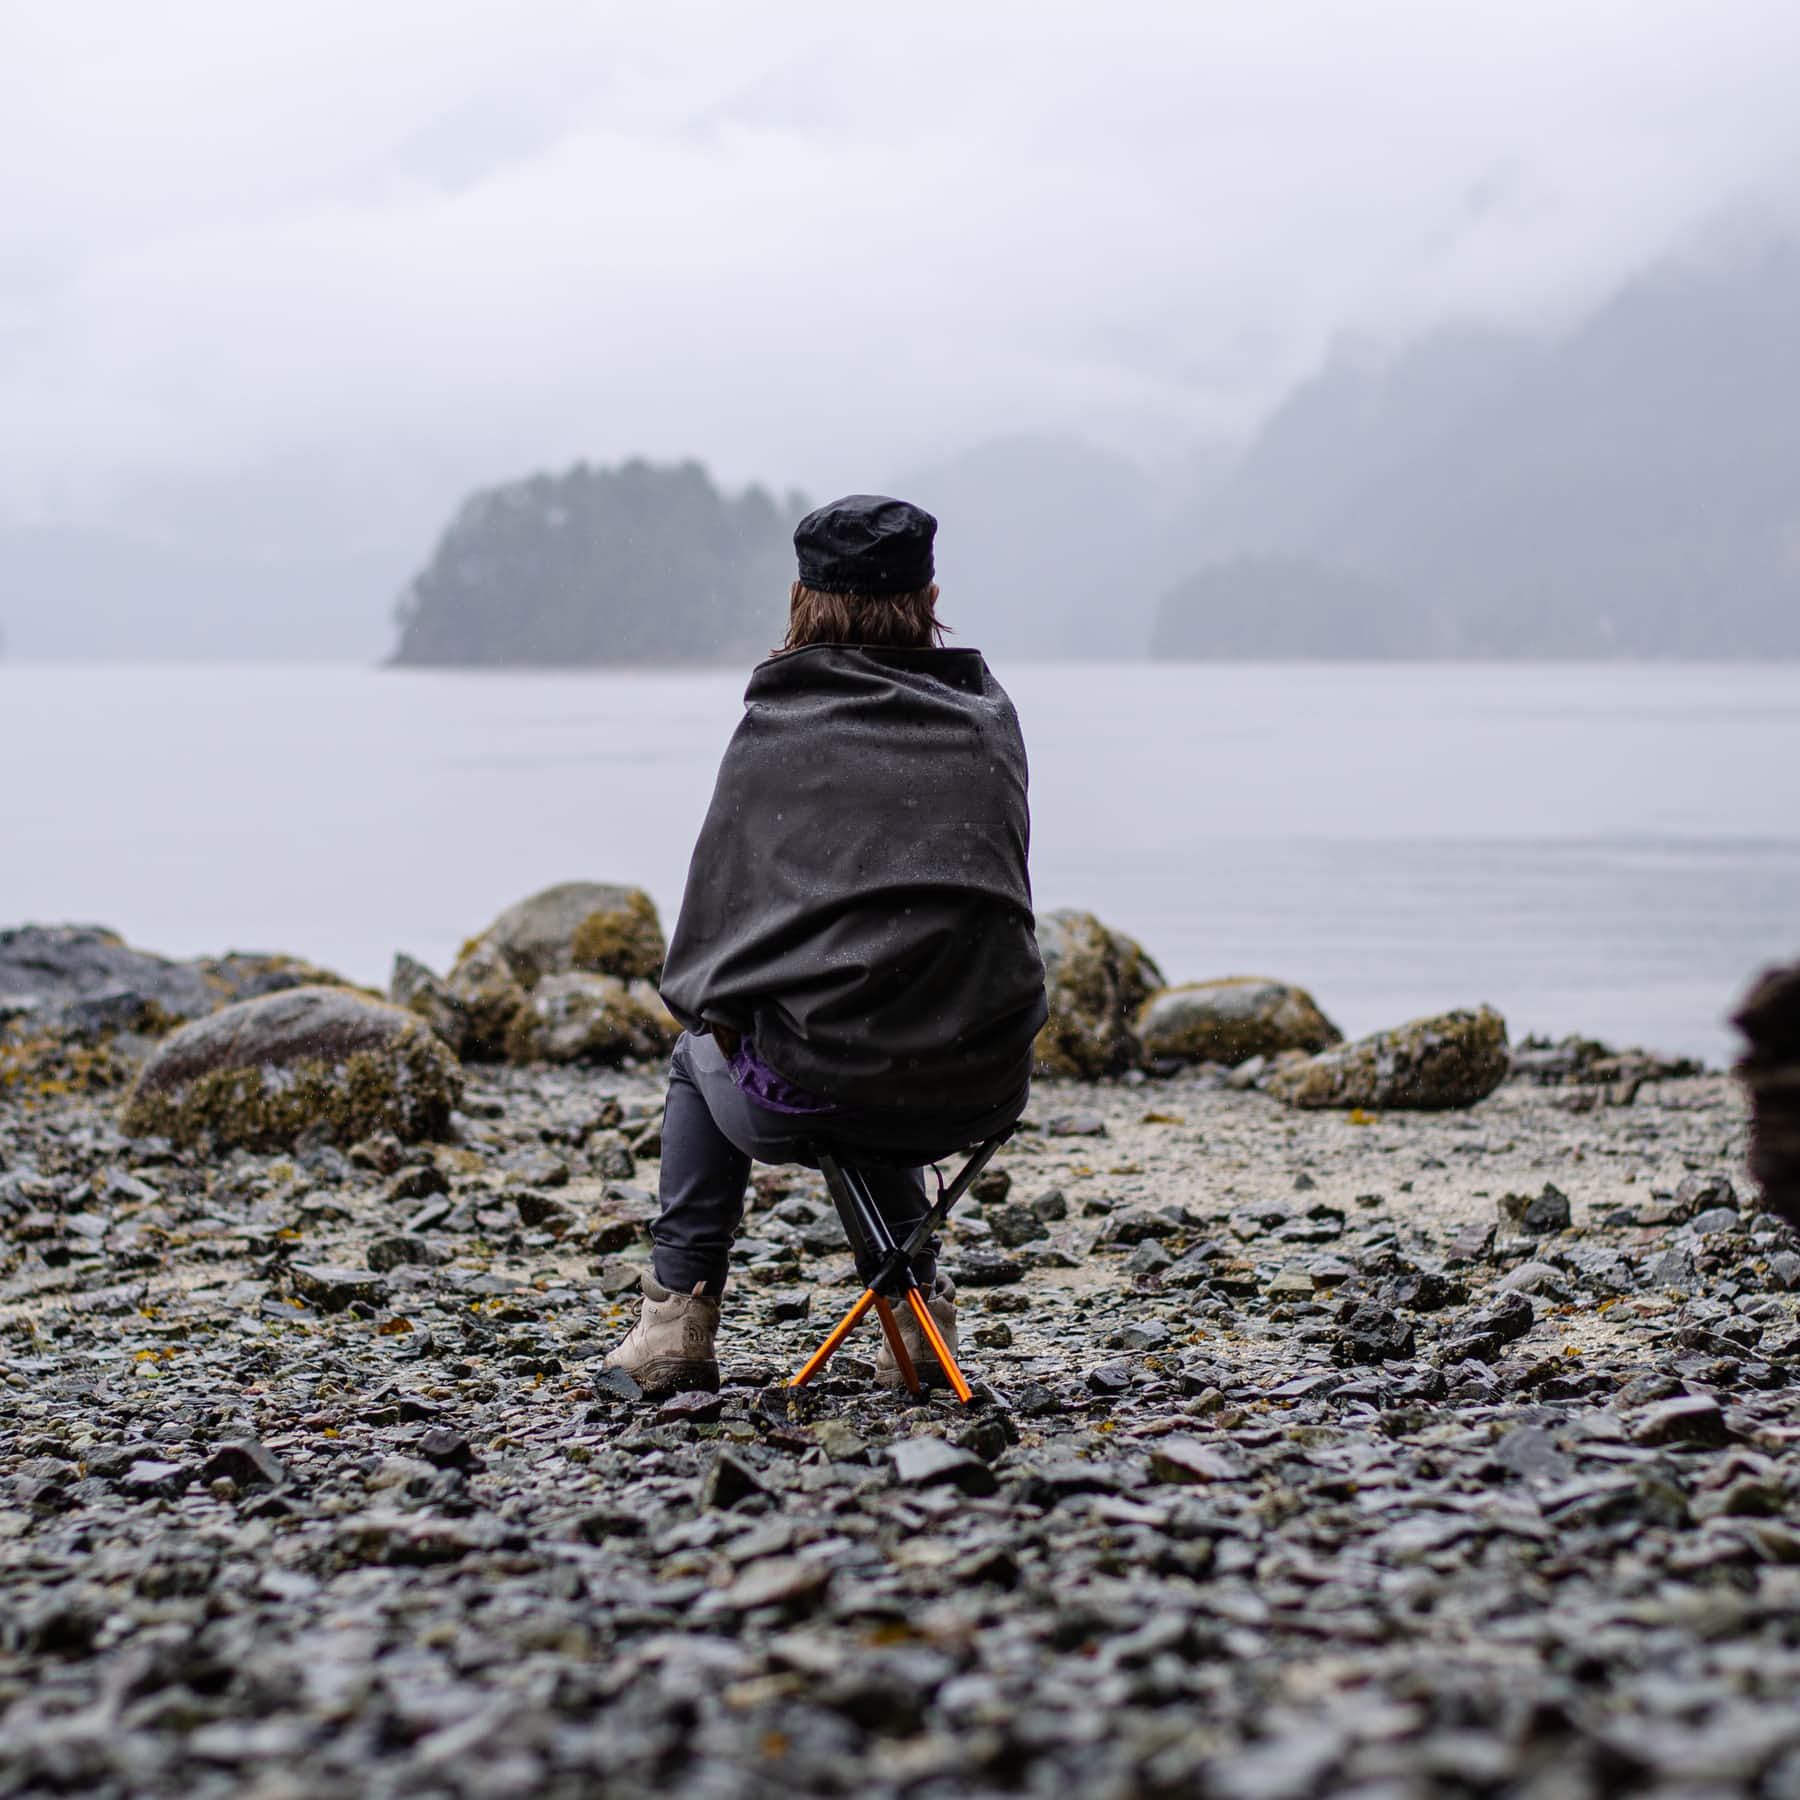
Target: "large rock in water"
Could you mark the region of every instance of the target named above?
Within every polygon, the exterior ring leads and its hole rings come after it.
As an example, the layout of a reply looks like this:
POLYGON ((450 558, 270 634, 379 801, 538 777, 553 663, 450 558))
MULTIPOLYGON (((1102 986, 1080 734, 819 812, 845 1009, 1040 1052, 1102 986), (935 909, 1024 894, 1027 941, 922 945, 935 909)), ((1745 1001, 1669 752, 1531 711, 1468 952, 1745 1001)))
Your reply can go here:
POLYGON ((157 1030, 211 1013, 222 998, 200 968, 129 948, 116 933, 96 926, 26 926, 0 931, 0 1020, 21 1019, 30 1027, 90 1034, 114 1030, 157 1030))
POLYGON ((508 1053, 516 1062, 611 1063, 660 1055, 672 1047, 681 1028, 663 1005, 655 987, 647 981, 626 982, 612 976, 573 972, 548 976, 536 985, 513 1020, 507 1043, 508 1053))
POLYGON ((442 1135, 461 1093, 461 1070, 449 1049, 412 1013, 341 987, 298 988, 233 1005, 171 1034, 146 1064, 125 1103, 124 1122, 127 1132, 267 1150, 290 1148, 301 1135, 318 1127, 333 1142, 348 1143, 382 1130, 408 1141, 442 1135))
POLYGON ((1471 1105, 1493 1092, 1508 1075, 1510 1064, 1506 1026, 1501 1016, 1488 1006, 1428 1017, 1324 1052, 1309 1061, 1277 1069, 1265 1083, 1266 1091, 1297 1107, 1440 1110, 1471 1105))
POLYGON ((1154 1061, 1211 1062, 1236 1065, 1258 1056, 1273 1056, 1291 1049, 1314 1053, 1342 1042, 1342 1035, 1306 991, 1265 977, 1233 977, 1160 989, 1148 999, 1137 1015, 1136 1032, 1146 1057, 1154 1061))
POLYGON ((1040 1074, 1091 1079, 1120 1072, 1139 1061, 1139 1047, 1133 1027, 1140 1008, 1162 981, 1160 969, 1136 941, 1107 927, 1091 913, 1065 909, 1037 916, 1036 931, 1046 970, 1049 1016, 1036 1044, 1036 1070, 1040 1074))
POLYGON ((1800 963, 1769 970, 1750 989, 1733 1018, 1749 1045, 1736 1067, 1751 1101, 1750 1170, 1762 1188, 1764 1206, 1800 1229, 1800 963))

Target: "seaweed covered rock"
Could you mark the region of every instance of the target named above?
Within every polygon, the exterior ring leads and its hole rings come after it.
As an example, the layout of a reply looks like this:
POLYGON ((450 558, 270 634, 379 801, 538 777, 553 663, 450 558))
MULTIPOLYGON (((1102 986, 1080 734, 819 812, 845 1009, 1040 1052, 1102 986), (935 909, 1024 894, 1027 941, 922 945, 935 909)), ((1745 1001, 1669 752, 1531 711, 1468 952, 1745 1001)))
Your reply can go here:
POLYGON ((1287 1051, 1319 1052, 1341 1042, 1342 1035, 1306 990, 1264 977, 1233 977, 1160 989, 1145 1002, 1136 1019, 1136 1032, 1146 1057, 1153 1061, 1208 1062, 1236 1065, 1258 1056, 1272 1057, 1287 1051))
POLYGON ((1268 1092, 1296 1107, 1441 1110, 1472 1105, 1496 1090, 1511 1068, 1506 1027, 1500 1014, 1486 1006, 1432 1016, 1331 1049, 1306 1061, 1277 1069, 1264 1084, 1268 1092))
POLYGON ((89 1035, 118 1030, 153 1031, 208 1014, 219 1004, 219 997, 200 968, 130 948, 119 935, 102 927, 29 925, 0 931, 0 1018, 28 1020, 33 1028, 89 1035))
POLYGON ((507 1041, 508 1054, 517 1062, 610 1063, 659 1055, 671 1048, 681 1029, 663 1005, 656 989, 647 981, 624 982, 615 976, 577 972, 547 976, 536 985, 515 1017, 507 1041))
POLYGON ((1133 1027, 1140 1009, 1163 980, 1157 965, 1136 941, 1107 927, 1091 913, 1065 909, 1037 916, 1036 931, 1045 966, 1049 1017, 1035 1044, 1037 1073, 1091 1079, 1120 1072, 1139 1061, 1139 1047, 1133 1027))
POLYGON ((553 886, 506 909, 475 942, 497 948, 522 986, 529 990, 544 976, 580 970, 630 979, 653 979, 660 971, 666 947, 654 904, 642 889, 583 881, 553 886))
MULTIPOLYGON (((460 1055, 476 1061, 494 1061, 504 1059, 509 1031, 526 1001, 526 991, 500 947, 484 939, 475 941, 462 956, 444 985, 463 1017, 462 1041, 457 1047, 460 1055)), ((418 1011, 416 995, 413 1010, 418 1011)))
POLYGON ((441 980, 413 958, 397 958, 390 994, 426 1021, 460 1055, 473 1061, 502 1060, 519 1044, 564 1040, 561 1026, 547 1035, 542 1017, 534 1023, 524 1017, 528 997, 544 980, 576 973, 612 977, 626 983, 651 981, 660 973, 666 945, 653 901, 639 888, 589 882, 571 882, 552 887, 514 905, 465 945, 447 979, 441 980))
POLYGON ((1732 1019, 1746 1039, 1748 1048, 1736 1067, 1751 1102, 1750 1169, 1762 1188, 1764 1207, 1800 1229, 1800 963, 1767 971, 1754 983, 1732 1019))
POLYGON ((344 988, 311 986, 238 1003, 172 1033, 146 1064, 125 1102, 124 1125, 135 1136, 162 1135, 184 1144, 205 1139, 260 1150, 289 1149, 303 1133, 317 1132, 342 1145, 384 1131, 407 1142, 442 1135, 461 1093, 461 1072, 451 1051, 412 1013, 344 988))

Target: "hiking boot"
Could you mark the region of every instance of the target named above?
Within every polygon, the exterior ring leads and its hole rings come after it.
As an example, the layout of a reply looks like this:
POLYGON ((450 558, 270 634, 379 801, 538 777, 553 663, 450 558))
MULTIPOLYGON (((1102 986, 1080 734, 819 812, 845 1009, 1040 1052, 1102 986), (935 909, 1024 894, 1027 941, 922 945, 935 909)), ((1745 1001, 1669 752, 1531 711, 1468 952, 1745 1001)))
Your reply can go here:
MULTIPOLYGON (((909 1305, 903 1299, 893 1306, 901 1337, 921 1382, 926 1387, 950 1387, 949 1377, 935 1354, 928 1346, 909 1305)), ((936 1276, 928 1301, 930 1313, 953 1357, 957 1355, 958 1346, 954 1284, 948 1276, 940 1272, 936 1276)), ((884 1334, 876 1365, 876 1380, 886 1386, 903 1387, 905 1382, 884 1334)))
POLYGON ((714 1343, 721 1313, 720 1301, 703 1293, 679 1294, 668 1291, 647 1272, 641 1277, 642 1301, 641 1316, 620 1345, 605 1357, 603 1367, 620 1369, 632 1376, 647 1395, 656 1396, 696 1390, 716 1393, 720 1382, 714 1343))

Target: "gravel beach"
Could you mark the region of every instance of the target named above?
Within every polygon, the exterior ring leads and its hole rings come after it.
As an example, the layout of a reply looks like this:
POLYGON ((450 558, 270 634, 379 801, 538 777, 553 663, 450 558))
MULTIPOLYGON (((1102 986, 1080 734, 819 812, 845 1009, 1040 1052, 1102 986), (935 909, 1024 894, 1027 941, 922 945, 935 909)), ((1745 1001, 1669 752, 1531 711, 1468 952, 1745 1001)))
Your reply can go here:
POLYGON ((0 1791, 155 1795, 983 1793, 1150 1795, 1800 1793, 1800 1414, 1793 1397, 1800 1254, 1744 1176, 1744 1106, 1725 1076, 1653 1080, 1623 1092, 1515 1078, 1474 1109, 1433 1114, 1298 1113, 1215 1072, 1038 1086, 1027 1122, 945 1241, 978 1405, 906 1401, 874 1386, 869 1329, 802 1395, 781 1385, 854 1294, 848 1256, 816 1175, 760 1169, 725 1308, 722 1392, 647 1404, 599 1366, 629 1316, 656 1184, 660 1076, 628 1072, 472 1067, 449 1143, 206 1154, 120 1133, 115 1093, 6 1093, 0 1111, 0 1791))

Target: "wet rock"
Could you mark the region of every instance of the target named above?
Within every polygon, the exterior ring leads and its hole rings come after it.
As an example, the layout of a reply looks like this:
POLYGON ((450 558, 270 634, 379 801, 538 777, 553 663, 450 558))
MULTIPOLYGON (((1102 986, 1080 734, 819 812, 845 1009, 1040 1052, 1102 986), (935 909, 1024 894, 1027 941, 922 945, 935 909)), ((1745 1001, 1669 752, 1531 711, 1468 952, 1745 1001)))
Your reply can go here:
POLYGON ((1086 1137, 1103 1137, 1108 1135, 1106 1120, 1098 1113, 1087 1109, 1053 1115, 1046 1121, 1045 1132, 1053 1138, 1086 1137))
POLYGON ((287 1270, 295 1295, 327 1312, 339 1312, 358 1302, 376 1306, 386 1297, 387 1285, 378 1273, 346 1266, 294 1264, 287 1270))
POLYGON ((1497 1286, 1501 1292, 1517 1292, 1527 1294, 1542 1294, 1552 1299, 1565 1300, 1569 1297, 1564 1276, 1556 1268, 1542 1262, 1529 1261, 1516 1266, 1501 1278, 1497 1286))
POLYGON ((1531 1301, 1522 1294, 1509 1293, 1497 1297, 1491 1304, 1462 1320, 1444 1345, 1444 1359, 1448 1362, 1470 1360, 1491 1362, 1507 1345, 1526 1335, 1534 1324, 1535 1314, 1531 1301))
POLYGON ((1241 1461, 1225 1449, 1191 1436, 1177 1434, 1156 1440, 1150 1449, 1150 1470, 1156 1480, 1166 1483, 1191 1485, 1242 1480, 1247 1472, 1241 1461))
POLYGON ((935 1436, 920 1436, 888 1446, 887 1454, 897 1483, 903 1487, 919 1488, 949 1485, 968 1495, 993 1494, 998 1483, 987 1463, 975 1453, 935 1436))
MULTIPOLYGON (((1172 1266, 1175 1260, 1169 1251, 1158 1241, 1151 1239, 1138 1244, 1125 1259, 1122 1266, 1125 1273, 1134 1277, 1158 1275, 1172 1266)), ((1309 1279, 1308 1290, 1312 1287, 1309 1279)))
POLYGON ((993 1232, 995 1241, 1004 1248, 1017 1248, 1028 1243, 1049 1240, 1050 1233, 1046 1225, 1033 1210, 1016 1203, 990 1207, 984 1215, 993 1232))
POLYGON ((1551 1184, 1546 1183, 1541 1192, 1534 1196, 1510 1193, 1502 1195, 1496 1204, 1501 1220, 1515 1230, 1530 1235, 1545 1235, 1567 1230, 1573 1221, 1568 1197, 1551 1184))
POLYGON ((1145 1002, 1136 1018, 1136 1033, 1148 1060, 1238 1065, 1254 1057, 1272 1057, 1290 1049, 1314 1054, 1341 1042, 1341 1035, 1305 990, 1266 978, 1235 977, 1160 989, 1145 1002))
POLYGON ((1505 1022, 1492 1008, 1484 1007, 1434 1016, 1327 1051, 1305 1063, 1277 1069, 1266 1081, 1266 1091, 1296 1107, 1434 1110, 1471 1106, 1494 1091, 1505 1078, 1509 1067, 1505 1022))
POLYGON ((200 1468, 199 1479, 204 1486, 222 1479, 233 1481, 239 1489, 255 1487, 280 1487, 289 1480, 288 1471, 280 1459, 254 1438, 223 1442, 215 1447, 200 1468))
POLYGON ((488 942, 479 940, 466 947, 444 985, 454 1005, 459 1008, 463 1022, 457 1052, 465 1060, 482 1062, 504 1059, 512 1029, 526 1002, 526 990, 500 948, 488 942))
POLYGON ((580 881, 550 887, 508 908, 471 943, 497 951, 522 987, 529 991, 545 978, 579 971, 612 976, 626 982, 654 979, 660 972, 666 947, 653 902, 640 888, 580 881))
POLYGON ((1038 1073, 1092 1079, 1119 1072, 1137 1062, 1142 1052, 1132 1028, 1137 1014, 1153 990, 1162 985, 1161 972, 1139 944, 1084 912, 1064 910, 1038 916, 1037 934, 1046 969, 1049 1018, 1038 1039, 1036 1052, 1038 1073))
POLYGON ((409 1234, 395 1234, 372 1240, 366 1253, 367 1267, 377 1273, 387 1273, 397 1268, 409 1266, 431 1267, 441 1261, 441 1253, 422 1238, 409 1234))
POLYGON ((661 1056, 672 1047, 680 1029, 648 981, 629 982, 607 975, 575 972, 547 975, 537 983, 513 1017, 506 1040, 507 1053, 514 1062, 616 1064, 627 1059, 661 1056))
POLYGON ((470 1469, 477 1466, 477 1459, 466 1437, 446 1426, 432 1425, 425 1430, 418 1442, 418 1454, 424 1460, 440 1468, 470 1469))
POLYGON ((140 1075, 123 1109, 125 1128, 136 1136, 163 1135, 180 1144, 202 1140, 257 1149, 291 1148, 307 1132, 343 1145, 382 1130, 406 1141, 442 1135, 462 1091, 461 1071, 445 1046, 414 1015, 341 988, 303 988, 237 1004, 180 1029, 163 1042, 140 1075))
POLYGON ((221 956, 200 958, 194 965, 215 993, 215 1005, 239 1002, 304 987, 343 987, 378 998, 334 971, 285 953, 234 951, 221 956))
POLYGON ((995 1248, 977 1244, 960 1248, 950 1261, 948 1271, 958 1286, 977 1289, 1002 1286, 1022 1280, 1025 1274, 1025 1264, 995 1248))
POLYGON ((1445 1260, 1451 1266, 1482 1262, 1488 1259, 1492 1252, 1497 1234, 1493 1223, 1478 1223, 1462 1227, 1451 1237, 1445 1260))
POLYGON ((707 1470, 700 1491, 700 1504, 703 1509, 727 1511, 751 1497, 764 1491, 755 1469, 740 1457, 729 1451, 719 1451, 707 1470))
POLYGON ((1371 1364, 1410 1359, 1415 1353, 1415 1334, 1411 1324, 1386 1308, 1370 1301, 1350 1301, 1340 1310, 1332 1346, 1333 1359, 1341 1364, 1371 1364))
POLYGON ((1010 1172, 1003 1168, 990 1165, 978 1175, 968 1190, 971 1201, 977 1205, 985 1205, 1004 1202, 1010 1193, 1013 1184, 1010 1172))
POLYGON ((130 948, 117 934, 97 926, 25 926, 0 930, 0 1020, 11 1014, 30 1018, 35 1028, 90 1034, 104 1031, 165 1029, 172 1023, 201 1017, 215 1009, 219 998, 198 968, 130 948))
POLYGON ((727 1589, 715 1597, 716 1610, 745 1613, 773 1607, 789 1611, 807 1609, 821 1598, 832 1576, 829 1566, 798 1557, 773 1557, 751 1564, 740 1572, 727 1589))
POLYGON ((1107 1398, 1128 1394, 1132 1385, 1132 1373, 1129 1364, 1120 1361, 1101 1364, 1089 1369, 1085 1378, 1085 1384, 1089 1392, 1107 1398))
POLYGON ((140 1498, 176 1498, 194 1481, 195 1471, 190 1466, 159 1460, 140 1460, 132 1463, 120 1479, 119 1485, 127 1494, 140 1498))
POLYGON ((1706 1395, 1683 1395, 1649 1407, 1633 1423, 1631 1433, 1633 1441, 1641 1445, 1692 1444, 1718 1445, 1728 1441, 1730 1431, 1717 1401, 1706 1395))
POLYGON ((421 1018, 445 1043, 449 1049, 460 1057, 467 1045, 470 1034, 469 1013, 449 984, 421 962, 401 952, 394 959, 388 990, 390 1000, 421 1018))

